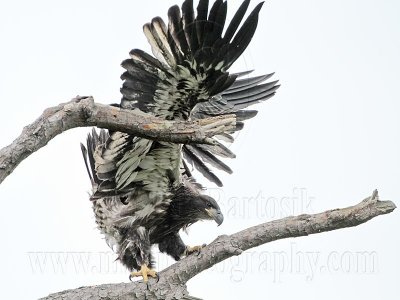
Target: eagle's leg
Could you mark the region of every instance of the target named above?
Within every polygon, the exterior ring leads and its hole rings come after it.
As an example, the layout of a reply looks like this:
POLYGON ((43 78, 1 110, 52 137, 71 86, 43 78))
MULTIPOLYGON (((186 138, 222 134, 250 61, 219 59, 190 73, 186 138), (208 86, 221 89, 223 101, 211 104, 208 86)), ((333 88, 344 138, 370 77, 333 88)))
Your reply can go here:
POLYGON ((190 247, 185 245, 182 240, 178 233, 172 233, 165 237, 161 243, 159 243, 159 250, 162 252, 167 254, 171 256, 177 261, 181 259, 183 257, 191 254, 196 252, 200 252, 200 250, 206 245, 190 247))
POLYGON ((148 280, 149 275, 150 277, 157 278, 157 272, 149 268, 148 267, 146 264, 143 264, 140 269, 140 271, 130 273, 129 278, 130 279, 133 277, 137 277, 141 276, 143 277, 143 281, 145 282, 149 281, 148 280))
POLYGON ((143 277, 144 282, 148 282, 148 277, 152 277, 156 278, 157 274, 152 268, 151 246, 147 230, 143 227, 129 229, 125 234, 125 239, 121 246, 120 259, 123 264, 127 266, 129 270, 139 270, 136 272, 131 272, 129 278, 141 276, 143 277))
POLYGON ((159 251, 167 254, 171 256, 177 261, 181 259, 181 257, 185 255, 186 247, 186 246, 183 242, 178 233, 172 233, 166 236, 165 236, 161 243, 159 243, 159 251))

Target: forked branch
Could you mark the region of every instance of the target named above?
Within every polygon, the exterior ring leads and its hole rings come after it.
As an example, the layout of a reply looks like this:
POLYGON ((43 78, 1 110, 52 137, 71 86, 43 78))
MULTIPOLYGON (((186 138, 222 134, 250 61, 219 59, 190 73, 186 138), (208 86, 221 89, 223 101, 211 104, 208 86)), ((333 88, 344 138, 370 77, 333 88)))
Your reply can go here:
POLYGON ((47 144, 51 139, 65 131, 73 128, 93 126, 130 133, 142 137, 159 141, 179 143, 213 143, 212 136, 235 129, 236 123, 235 114, 192 121, 165 121, 138 111, 121 109, 116 107, 94 103, 93 97, 77 97, 70 101, 45 110, 41 116, 31 124, 25 127, 20 136, 10 145, 0 150, 0 183, 27 157, 47 144))
MULTIPOLYGON (((373 194, 357 205, 341 209, 331 210, 318 214, 289 217, 265 223, 252 227, 231 235, 220 236, 203 250, 199 255, 191 255, 160 272, 159 282, 151 279, 147 285, 140 281, 133 283, 109 284, 79 288, 54 294, 42 299, 120 299, 198 299, 187 295, 186 282, 203 271, 228 258, 237 255, 248 249, 273 241, 286 238, 304 236, 359 225, 377 216, 392 212, 396 207, 392 201, 379 201, 377 190, 373 194)), ((140 112, 113 107, 94 103, 93 97, 77 97, 71 101, 46 110, 36 121, 24 128, 22 134, 10 145, 0 150, 0 183, 17 167, 20 162, 31 154, 47 144, 55 136, 71 128, 93 126, 131 133, 141 137, 176 143, 212 143, 211 136, 235 129, 236 120, 234 115, 206 119, 190 122, 167 121, 158 119, 140 112)))

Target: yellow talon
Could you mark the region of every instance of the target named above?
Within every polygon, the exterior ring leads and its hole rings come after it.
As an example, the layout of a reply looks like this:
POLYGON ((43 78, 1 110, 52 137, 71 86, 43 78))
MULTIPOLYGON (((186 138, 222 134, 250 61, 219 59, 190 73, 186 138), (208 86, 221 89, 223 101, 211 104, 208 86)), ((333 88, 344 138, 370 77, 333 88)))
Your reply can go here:
POLYGON ((130 281, 132 277, 137 277, 141 276, 143 277, 143 281, 146 282, 148 281, 148 276, 155 278, 157 278, 157 272, 153 270, 148 268, 145 264, 141 266, 141 270, 137 272, 131 272, 129 277, 130 281))
POLYGON ((186 250, 185 252, 186 256, 192 254, 196 252, 200 253, 200 251, 207 245, 205 244, 201 245, 195 246, 188 246, 187 245, 186 250))

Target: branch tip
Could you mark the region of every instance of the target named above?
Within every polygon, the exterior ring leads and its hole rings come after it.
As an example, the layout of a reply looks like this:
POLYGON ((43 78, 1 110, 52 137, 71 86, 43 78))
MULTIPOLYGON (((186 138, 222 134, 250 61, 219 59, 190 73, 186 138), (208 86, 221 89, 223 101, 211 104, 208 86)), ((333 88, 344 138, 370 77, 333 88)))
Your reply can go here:
MULTIPOLYGON (((84 288, 86 293, 79 291, 81 296, 98 295, 99 288, 106 286, 109 290, 118 291, 119 295, 135 295, 136 299, 165 299, 167 295, 175 299, 192 299, 187 297, 186 282, 196 275, 218 263, 230 257, 239 255, 246 250, 264 244, 281 239, 299 237, 311 234, 315 234, 359 225, 368 221, 375 217, 391 212, 396 207, 392 201, 377 201, 377 193, 375 189, 372 196, 368 197, 369 201, 364 200, 359 204, 345 208, 330 210, 317 214, 288 217, 254 226, 233 234, 219 236, 201 251, 200 255, 190 255, 172 265, 160 272, 160 281, 145 286, 142 282, 136 282, 129 284, 119 284, 88 287, 84 288), (307 222, 303 221, 307 216, 307 222)), ((47 300, 64 299, 75 296, 74 291, 68 292, 51 295, 47 300)), ((109 300, 122 299, 117 294, 109 300)))

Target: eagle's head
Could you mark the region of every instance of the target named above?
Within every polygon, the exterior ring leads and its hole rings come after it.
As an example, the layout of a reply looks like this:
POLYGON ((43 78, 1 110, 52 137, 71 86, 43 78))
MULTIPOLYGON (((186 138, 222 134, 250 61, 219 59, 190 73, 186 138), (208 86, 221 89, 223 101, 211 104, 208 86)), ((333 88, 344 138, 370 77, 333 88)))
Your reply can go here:
POLYGON ((193 205, 198 210, 194 213, 196 214, 198 219, 203 219, 214 220, 218 225, 218 226, 222 224, 224 217, 219 206, 216 201, 212 197, 205 195, 198 195, 200 196, 194 198, 193 205))
POLYGON ((179 223, 184 223, 184 228, 200 220, 214 220, 218 225, 221 225, 224 219, 223 215, 220 208, 215 199, 207 195, 201 194, 201 190, 191 184, 186 183, 174 191, 171 203, 170 204, 169 213, 173 220, 179 220, 179 223))

